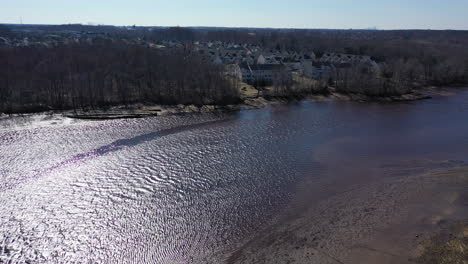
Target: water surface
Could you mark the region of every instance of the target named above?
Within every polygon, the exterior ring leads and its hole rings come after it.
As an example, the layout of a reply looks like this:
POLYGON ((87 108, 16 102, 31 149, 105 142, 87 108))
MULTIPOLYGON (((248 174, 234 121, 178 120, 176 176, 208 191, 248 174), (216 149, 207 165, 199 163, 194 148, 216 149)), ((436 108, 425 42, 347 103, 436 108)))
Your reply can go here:
POLYGON ((353 184, 378 180, 389 175, 387 168, 410 161, 449 160, 465 161, 468 157, 468 92, 458 91, 455 95, 417 102, 396 104, 369 104, 336 102, 318 103, 309 101, 232 114, 200 114, 127 120, 91 121, 74 121, 56 116, 0 117, 0 263, 197 263, 207 261, 211 256, 236 247, 276 221, 288 208, 302 182, 307 181, 311 193, 317 193, 316 200, 321 199, 353 184))

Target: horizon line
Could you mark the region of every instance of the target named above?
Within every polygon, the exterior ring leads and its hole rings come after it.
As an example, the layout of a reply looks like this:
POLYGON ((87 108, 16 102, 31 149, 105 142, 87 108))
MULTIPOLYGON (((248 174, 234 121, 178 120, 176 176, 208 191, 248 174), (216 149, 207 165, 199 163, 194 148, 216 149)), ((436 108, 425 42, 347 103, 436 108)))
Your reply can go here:
POLYGON ((341 30, 345 31, 354 30, 377 31, 468 31, 468 29, 452 29, 448 28, 444 29, 435 29, 429 28, 425 29, 421 28, 397 29, 398 28, 388 29, 381 29, 376 27, 362 28, 317 28, 295 27, 266 27, 244 26, 241 27, 237 26, 191 26, 169 25, 171 26, 163 25, 131 25, 117 25, 111 24, 87 23, 74 23, 52 24, 28 23, 24 24, 12 23, 4 23, 0 22, 0 25, 27 26, 61 26, 72 25, 91 26, 95 26, 124 27, 126 28, 135 26, 141 28, 172 28, 176 27, 185 28, 208 28, 231 29, 260 29, 283 30, 341 30))

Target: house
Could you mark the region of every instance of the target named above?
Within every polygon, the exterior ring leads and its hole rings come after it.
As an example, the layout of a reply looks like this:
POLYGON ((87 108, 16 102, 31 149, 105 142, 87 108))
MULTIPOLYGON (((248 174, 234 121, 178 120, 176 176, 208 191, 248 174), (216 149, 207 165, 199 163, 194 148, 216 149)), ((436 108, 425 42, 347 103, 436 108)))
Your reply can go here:
POLYGON ((328 62, 318 62, 315 61, 311 62, 303 62, 302 64, 303 74, 307 77, 315 79, 327 79, 331 77, 332 77, 335 72, 336 69, 334 65, 328 62))
POLYGON ((0 38, 0 46, 9 46, 10 44, 10 43, 9 39, 1 37, 0 38))
POLYGON ((240 66, 237 64, 229 64, 224 66, 225 68, 225 75, 233 78, 237 80, 242 80, 242 72, 240 66))
POLYGON ((264 82, 268 84, 272 84, 277 78, 284 78, 284 76, 290 76, 290 74, 282 74, 288 72, 284 65, 276 64, 255 64, 251 65, 247 63, 244 63, 240 66, 242 75, 242 81, 251 84, 259 82, 264 82))
POLYGON ((359 55, 346 54, 332 53, 325 53, 320 59, 320 61, 324 62, 328 62, 336 64, 347 63, 355 64, 360 63, 371 63, 374 61, 369 57, 371 56, 359 55))
POLYGON ((223 64, 223 60, 218 56, 216 56, 213 61, 214 64, 219 64, 217 65, 222 64, 223 64))
POLYGON ((292 62, 284 63, 284 64, 288 71, 293 72, 297 72, 302 74, 303 72, 303 64, 301 62, 295 61, 297 62, 292 62))
POLYGON ((333 64, 337 68, 343 69, 347 68, 356 67, 356 66, 365 68, 370 73, 376 75, 380 75, 380 67, 370 56, 362 55, 341 54, 335 53, 325 53, 320 60, 320 62, 333 64))
POLYGON ((257 64, 261 65, 266 64, 266 60, 264 56, 263 55, 259 55, 256 61, 257 63, 257 64))

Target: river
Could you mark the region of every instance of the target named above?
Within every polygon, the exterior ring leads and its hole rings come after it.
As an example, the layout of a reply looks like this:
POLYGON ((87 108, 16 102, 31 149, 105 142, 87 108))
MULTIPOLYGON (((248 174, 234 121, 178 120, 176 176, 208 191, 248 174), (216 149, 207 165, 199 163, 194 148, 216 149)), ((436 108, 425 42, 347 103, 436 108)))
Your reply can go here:
POLYGON ((299 208, 313 204, 351 185, 380 181, 387 175, 389 164, 450 160, 463 163, 468 159, 468 92, 455 90, 452 95, 417 102, 388 104, 341 102, 317 102, 307 101, 236 113, 196 114, 125 120, 91 121, 72 120, 56 115, 0 117, 0 263, 198 263, 223 261, 215 257, 235 249, 281 219, 294 203, 299 208), (305 182, 309 193, 307 203, 297 203, 299 188, 303 192, 305 182))

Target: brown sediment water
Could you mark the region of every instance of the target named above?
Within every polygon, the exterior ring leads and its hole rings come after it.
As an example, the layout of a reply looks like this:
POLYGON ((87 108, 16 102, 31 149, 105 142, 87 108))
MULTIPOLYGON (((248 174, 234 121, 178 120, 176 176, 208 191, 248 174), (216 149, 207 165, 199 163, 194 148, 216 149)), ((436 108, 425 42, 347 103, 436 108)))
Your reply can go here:
POLYGON ((82 121, 52 116, 33 116, 0 118, 0 263, 219 263, 374 263, 403 263, 418 257, 417 244, 432 230, 464 217, 466 202, 464 169, 468 154, 468 92, 457 91, 452 95, 418 102, 390 104, 339 102, 304 102, 236 113, 211 113, 124 120, 82 121))

